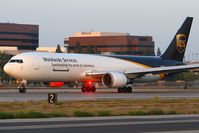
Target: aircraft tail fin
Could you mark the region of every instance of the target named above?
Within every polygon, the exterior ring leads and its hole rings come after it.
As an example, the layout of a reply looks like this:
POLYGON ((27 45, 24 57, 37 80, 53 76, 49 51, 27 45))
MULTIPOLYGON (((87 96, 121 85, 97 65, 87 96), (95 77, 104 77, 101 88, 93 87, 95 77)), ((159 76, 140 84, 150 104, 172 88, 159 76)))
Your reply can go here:
POLYGON ((184 55, 186 48, 188 40, 191 27, 193 19, 193 17, 187 17, 186 19, 180 28, 175 35, 172 41, 169 46, 165 52, 161 57, 161 58, 166 59, 170 59, 182 62, 183 60, 184 55))

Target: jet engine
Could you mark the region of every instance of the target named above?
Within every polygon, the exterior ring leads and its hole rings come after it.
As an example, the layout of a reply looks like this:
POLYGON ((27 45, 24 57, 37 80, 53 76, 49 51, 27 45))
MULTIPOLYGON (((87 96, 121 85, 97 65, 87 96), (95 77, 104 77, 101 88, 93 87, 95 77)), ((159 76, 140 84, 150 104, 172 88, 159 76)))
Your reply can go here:
POLYGON ((125 86, 128 82, 128 79, 124 73, 116 72, 109 72, 111 73, 106 73, 102 78, 102 82, 104 85, 104 86, 112 88, 118 87, 117 88, 125 86))

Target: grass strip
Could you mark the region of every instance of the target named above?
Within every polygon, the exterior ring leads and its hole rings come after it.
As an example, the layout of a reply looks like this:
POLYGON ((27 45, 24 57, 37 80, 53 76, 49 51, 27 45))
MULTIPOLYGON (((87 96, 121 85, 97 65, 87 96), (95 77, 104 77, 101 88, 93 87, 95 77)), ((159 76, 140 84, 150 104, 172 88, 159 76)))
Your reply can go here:
POLYGON ((0 119, 24 118, 40 118, 61 117, 81 117, 104 116, 115 116, 130 115, 134 116, 139 115, 160 115, 183 114, 199 114, 199 98, 187 99, 162 99, 158 97, 155 97, 151 99, 133 100, 96 100, 74 101, 65 101, 59 102, 55 104, 50 104, 46 101, 11 102, 0 102, 0 119))
POLYGON ((0 112, 0 119, 11 119, 15 118, 13 114, 14 113, 6 112, 0 112))
POLYGON ((68 116, 62 113, 53 112, 49 113, 46 113, 31 111, 28 112, 0 112, 0 119, 12 119, 17 118, 21 119, 26 118, 45 118, 60 117, 66 117, 68 116))
POLYGON ((172 110, 173 111, 167 111, 167 112, 160 109, 151 109, 153 110, 145 111, 130 111, 129 110, 128 115, 133 116, 137 116, 152 115, 172 115, 179 114, 177 112, 172 110))
POLYGON ((95 116, 94 113, 86 111, 74 111, 73 114, 75 117, 90 117, 95 116))
POLYGON ((105 111, 101 110, 103 111, 98 111, 97 114, 97 116, 111 116, 111 112, 109 111, 105 111))

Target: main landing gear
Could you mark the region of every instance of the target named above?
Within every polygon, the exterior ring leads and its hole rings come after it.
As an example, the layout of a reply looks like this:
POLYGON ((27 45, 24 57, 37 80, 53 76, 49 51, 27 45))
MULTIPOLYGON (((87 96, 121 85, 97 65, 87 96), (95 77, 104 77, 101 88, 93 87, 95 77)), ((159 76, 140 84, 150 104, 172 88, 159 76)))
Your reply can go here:
POLYGON ((96 90, 97 89, 93 86, 84 86, 81 88, 82 92, 95 92, 96 90))
POLYGON ((118 88, 118 93, 132 93, 132 87, 129 86, 126 86, 118 88))
POLYGON ((96 88, 94 87, 92 82, 90 81, 85 83, 84 84, 82 88, 81 87, 82 92, 95 92, 96 90, 96 88))
POLYGON ((25 85, 22 80, 17 80, 16 82, 17 84, 18 89, 19 87, 19 93, 26 93, 26 90, 25 85))

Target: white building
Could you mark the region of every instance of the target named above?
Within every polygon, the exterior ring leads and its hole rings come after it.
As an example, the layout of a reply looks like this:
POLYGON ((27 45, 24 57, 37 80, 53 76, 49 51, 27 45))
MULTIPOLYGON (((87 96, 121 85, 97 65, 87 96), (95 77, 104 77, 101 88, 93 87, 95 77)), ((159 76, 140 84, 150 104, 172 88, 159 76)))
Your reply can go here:
POLYGON ((113 32, 77 32, 75 33, 74 33, 72 37, 90 37, 105 36, 128 36, 131 34, 127 33, 113 32))
MULTIPOLYGON (((36 51, 39 52, 49 52, 54 53, 56 51, 57 47, 40 47, 36 48, 36 51)), ((68 52, 67 51, 65 47, 60 47, 62 52, 64 53, 68 52)))
POLYGON ((14 55, 19 54, 18 48, 16 47, 9 47, 1 46, 0 48, 0 52, 14 55))
MULTIPOLYGON (((0 47, 0 52, 10 54, 15 55, 26 52, 34 52, 34 50, 18 50, 18 48, 16 47, 0 47)), ((36 48, 36 51, 39 52, 49 52, 54 53, 56 51, 57 47, 40 47, 36 48)), ((60 47, 62 52, 65 53, 67 52, 67 49, 64 47, 60 47)))

